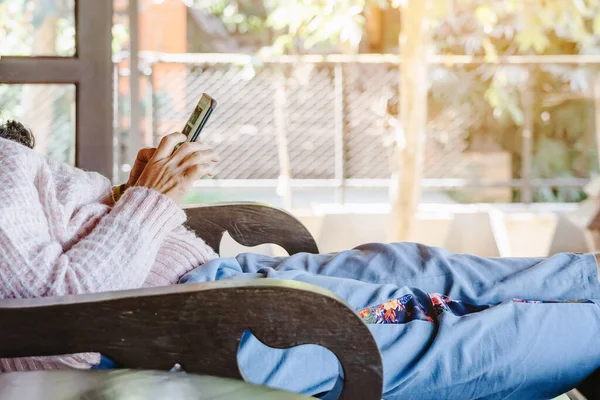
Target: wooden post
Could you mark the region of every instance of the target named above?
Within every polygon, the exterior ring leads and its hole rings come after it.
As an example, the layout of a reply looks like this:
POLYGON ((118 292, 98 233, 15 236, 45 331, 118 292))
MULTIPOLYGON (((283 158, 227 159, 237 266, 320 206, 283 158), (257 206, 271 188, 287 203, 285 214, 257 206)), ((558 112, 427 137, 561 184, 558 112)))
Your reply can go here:
MULTIPOLYGON (((184 2, 171 0, 169 1, 139 0, 139 28, 140 32, 139 41, 139 51, 174 53, 178 54, 187 52, 187 16, 188 8, 184 2)), ((169 105, 171 111, 166 115, 160 115, 158 123, 153 125, 156 131, 146 135, 144 140, 159 140, 161 136, 170 133, 166 128, 178 130, 183 128, 185 121, 181 121, 180 115, 188 114, 191 110, 181 84, 186 79, 188 72, 187 66, 182 63, 158 63, 153 66, 152 84, 159 94, 163 94, 172 100, 169 105)), ((201 93, 198 93, 194 103, 199 99, 201 93)))
POLYGON ((366 15, 365 30, 366 28, 369 52, 376 53, 382 53, 384 49, 384 12, 378 4, 369 5, 366 15))
POLYGON ((596 145, 597 155, 598 169, 600 172, 600 73, 598 73, 595 78, 594 87, 594 105, 595 127, 595 131, 596 145))
POLYGON ((142 139, 140 129, 141 110, 140 103, 140 80, 139 57, 140 32, 139 21, 140 17, 139 12, 139 0, 129 0, 129 10, 130 42, 130 57, 129 61, 130 69, 129 83, 130 97, 130 127, 127 144, 128 155, 127 160, 133 164, 137 157, 137 153, 142 146, 142 139))
POLYGON ((293 207, 291 184, 291 167, 288 147, 286 121, 285 111, 286 109, 286 99, 287 75, 284 66, 279 68, 277 72, 278 76, 276 86, 274 103, 275 109, 274 118, 280 170, 278 186, 277 190, 278 194, 283 197, 284 208, 289 210, 293 207))
POLYGON ((120 142, 120 114, 118 110, 120 109, 120 93, 119 86, 120 80, 119 63, 113 63, 113 81, 116 86, 113 92, 112 105, 113 103, 113 133, 119 139, 114 142, 113 154, 114 152, 116 159, 113 165, 113 173, 112 178, 113 184, 119 184, 122 182, 126 182, 127 176, 120 168, 121 153, 120 142))
POLYGON ((406 6, 400 10, 402 23, 400 38, 401 63, 400 68, 400 118, 401 122, 397 137, 393 165, 391 185, 392 218, 391 241, 410 241, 414 228, 414 222, 421 194, 420 185, 425 146, 427 118, 428 84, 428 65, 427 54, 429 41, 428 10, 429 0, 408 0, 406 6))
POLYGON ((532 177, 533 147, 534 111, 533 113, 534 102, 533 69, 534 68, 530 67, 527 74, 527 81, 522 90, 522 101, 524 113, 524 124, 522 129, 521 178, 524 184, 521 190, 521 203, 531 204, 533 200, 533 195, 531 183, 532 177))
POLYGON ((335 198, 337 204, 344 204, 345 200, 345 125, 344 70, 343 64, 339 63, 334 66, 335 112, 335 172, 334 174, 336 182, 335 198))

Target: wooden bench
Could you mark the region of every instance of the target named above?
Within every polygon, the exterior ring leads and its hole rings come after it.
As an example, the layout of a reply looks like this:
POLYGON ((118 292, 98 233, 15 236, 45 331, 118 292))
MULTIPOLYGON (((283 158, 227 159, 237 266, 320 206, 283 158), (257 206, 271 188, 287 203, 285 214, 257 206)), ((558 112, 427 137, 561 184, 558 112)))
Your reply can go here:
MULTIPOLYGON (((12 328, 0 331, 0 357, 18 357, 52 355, 91 351, 100 352, 112 358, 125 368, 168 370, 178 362, 187 372, 242 380, 236 357, 242 333, 249 329, 262 342, 274 348, 287 348, 304 344, 316 344, 328 348, 338 357, 344 373, 344 388, 340 399, 382 399, 382 366, 379 351, 367 327, 345 303, 327 290, 299 282, 268 280, 226 281, 109 293, 42 299, 0 301, 0 322, 12 328), (326 316, 320 312, 324 307, 329 310, 326 316)), ((317 245, 308 230, 291 214, 269 206, 253 203, 227 203, 187 208, 189 226, 218 252, 223 233, 227 232, 243 246, 255 246, 266 243, 279 244, 291 254, 302 252, 318 253, 317 245)), ((579 389, 588 399, 598 398, 598 373, 588 379, 579 389)), ((256 388, 251 388, 247 398, 256 398, 256 388)), ((572 399, 586 399, 577 394, 571 393, 572 399)))
POLYGON ((249 247, 268 243, 279 245, 291 255, 304 252, 318 254, 319 250, 314 238, 308 230, 297 218, 283 210, 268 205, 257 203, 248 202, 244 203, 220 203, 207 205, 189 206, 186 210, 188 217, 187 225, 212 248, 219 252, 222 236, 227 231, 236 242, 249 247))
MULTIPOLYGON (((337 356, 343 369, 344 385, 341 399, 382 399, 382 366, 380 353, 368 328, 351 308, 329 291, 304 283, 263 279, 251 281, 223 281, 198 284, 176 285, 169 287, 52 298, 0 301, 0 323, 11 328, 0 330, 0 357, 48 356, 84 352, 99 352, 109 357, 125 368, 152 370, 170 370, 177 362, 189 373, 228 378, 243 379, 237 363, 237 354, 242 334, 248 329, 261 341, 270 347, 283 349, 306 344, 315 344, 327 348, 337 356)), ((246 203, 192 207, 188 210, 189 226, 218 252, 221 236, 226 230, 237 241, 247 247, 271 242, 280 245, 290 253, 319 251, 313 238, 303 225, 290 214, 268 206, 246 203)))

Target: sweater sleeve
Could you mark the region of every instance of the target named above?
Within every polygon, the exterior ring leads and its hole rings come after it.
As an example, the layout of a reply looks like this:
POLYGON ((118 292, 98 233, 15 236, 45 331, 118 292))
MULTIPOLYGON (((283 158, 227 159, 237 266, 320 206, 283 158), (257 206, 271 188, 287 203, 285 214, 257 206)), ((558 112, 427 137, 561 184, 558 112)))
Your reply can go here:
POLYGON ((153 266, 143 287, 151 287, 164 286, 172 284, 177 284, 180 278, 188 272, 195 268, 200 266, 213 259, 218 257, 214 250, 192 232, 187 229, 183 226, 180 226, 171 232, 160 248, 153 266))
POLYGON ((185 212, 171 200, 152 190, 139 187, 128 190, 110 212, 101 218, 91 232, 65 248, 51 234, 48 219, 53 217, 44 213, 53 212, 41 206, 47 189, 41 181, 39 172, 34 179, 26 173, 26 169, 10 163, 0 163, 1 168, 13 168, 0 174, 0 265, 0 298, 33 297, 88 293, 141 287, 147 278, 152 263, 130 263, 131 257, 141 257, 145 260, 152 260, 167 235, 185 221, 185 212))

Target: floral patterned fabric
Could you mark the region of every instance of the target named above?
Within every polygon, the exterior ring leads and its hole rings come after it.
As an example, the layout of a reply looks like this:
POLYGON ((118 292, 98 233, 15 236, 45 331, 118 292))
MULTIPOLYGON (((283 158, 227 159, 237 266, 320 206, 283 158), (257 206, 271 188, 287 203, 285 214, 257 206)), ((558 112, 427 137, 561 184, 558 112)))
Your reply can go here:
MULTIPOLYGON (((417 296, 410 294, 391 300, 373 307, 366 308, 358 312, 359 316, 368 324, 402 324, 417 320, 432 322, 436 321, 439 316, 444 313, 450 313, 456 316, 462 316, 482 311, 492 307, 488 305, 479 306, 452 299, 447 296, 435 293, 428 293, 429 302, 421 300, 417 296)), ((592 303, 590 300, 544 301, 517 299, 511 299, 506 302, 535 304, 550 303, 592 303)))

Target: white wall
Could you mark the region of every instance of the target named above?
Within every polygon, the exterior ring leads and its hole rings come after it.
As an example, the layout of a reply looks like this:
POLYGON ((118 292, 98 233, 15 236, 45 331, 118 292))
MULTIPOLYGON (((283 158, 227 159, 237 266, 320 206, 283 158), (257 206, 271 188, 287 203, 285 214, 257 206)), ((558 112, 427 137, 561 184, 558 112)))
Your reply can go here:
MULTIPOLYGON (((485 256, 510 256, 514 257, 533 256, 545 256, 559 252, 585 252, 587 249, 583 231, 570 220, 570 215, 577 210, 577 205, 540 205, 530 206, 508 205, 503 206, 481 205, 469 205, 427 204, 421 206, 417 219, 415 241, 429 245, 441 247, 457 253, 467 253, 485 256)), ((298 218, 305 223, 315 237, 322 252, 335 252, 369 242, 388 242, 390 217, 388 205, 350 205, 342 206, 315 206, 311 211, 297 212, 298 218)))
MULTIPOLYGON (((583 231, 572 216, 576 214, 579 206, 570 204, 524 205, 471 205, 425 204, 420 207, 417 222, 416 242, 444 248, 455 253, 466 253, 490 257, 526 257, 545 256, 561 252, 588 252, 583 231)), ((366 205, 316 205, 310 210, 296 211, 295 215, 304 223, 315 238, 321 252, 336 252, 370 242, 388 242, 390 217, 388 205, 382 204, 366 205)), ((247 248, 236 243, 226 235, 222 247, 221 255, 226 257, 249 251, 270 255, 285 255, 284 251, 276 246, 269 245, 247 248)))

